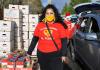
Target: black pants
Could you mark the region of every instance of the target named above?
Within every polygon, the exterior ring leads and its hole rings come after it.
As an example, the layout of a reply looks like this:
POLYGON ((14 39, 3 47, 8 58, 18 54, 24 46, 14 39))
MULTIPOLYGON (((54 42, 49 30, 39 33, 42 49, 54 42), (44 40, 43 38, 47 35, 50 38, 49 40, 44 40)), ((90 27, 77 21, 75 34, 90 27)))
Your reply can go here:
POLYGON ((51 54, 43 54, 43 53, 38 53, 39 56, 38 56, 38 61, 40 65, 40 68, 41 70, 63 70, 63 64, 60 57, 56 56, 56 54, 55 53, 51 53, 51 54), (56 56, 56 57, 55 56, 56 56))

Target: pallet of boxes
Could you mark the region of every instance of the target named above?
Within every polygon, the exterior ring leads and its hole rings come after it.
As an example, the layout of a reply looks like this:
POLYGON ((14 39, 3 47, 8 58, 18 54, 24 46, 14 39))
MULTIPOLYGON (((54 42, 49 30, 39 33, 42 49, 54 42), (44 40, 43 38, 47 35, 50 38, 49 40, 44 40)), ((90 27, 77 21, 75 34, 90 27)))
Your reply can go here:
MULTIPOLYGON (((4 8, 4 20, 0 20, 0 70, 32 70, 32 64, 33 66, 37 59, 36 52, 37 52, 37 48, 35 48, 35 49, 32 53, 31 59, 27 57, 26 58, 26 53, 31 42, 33 36, 34 30, 38 22, 38 14, 29 14, 29 5, 15 5, 9 4, 9 9, 4 8)), ((37 69, 33 69, 35 70, 39 70, 37 66, 37 69)))

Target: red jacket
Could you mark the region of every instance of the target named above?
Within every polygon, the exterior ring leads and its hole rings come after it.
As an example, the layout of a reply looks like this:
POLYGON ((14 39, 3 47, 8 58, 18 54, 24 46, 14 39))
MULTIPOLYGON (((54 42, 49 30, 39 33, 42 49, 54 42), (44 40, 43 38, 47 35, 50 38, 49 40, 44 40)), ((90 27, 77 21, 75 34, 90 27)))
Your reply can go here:
POLYGON ((76 30, 76 28, 75 23, 74 25, 71 21, 67 20, 64 20, 64 22, 68 27, 66 30, 66 35, 68 39, 71 39, 73 36, 76 30))
MULTIPOLYGON (((39 37, 38 46, 37 45, 38 50, 45 53, 57 51, 57 48, 55 46, 53 41, 52 40, 48 31, 45 23, 41 22, 37 25, 37 26, 34 32, 34 36, 35 36, 39 37)), ((55 41, 58 46, 59 50, 60 49, 62 48, 61 39, 61 38, 65 38, 66 37, 66 33, 64 28, 61 24, 57 23, 53 23, 55 24, 48 24, 50 30, 55 41)))

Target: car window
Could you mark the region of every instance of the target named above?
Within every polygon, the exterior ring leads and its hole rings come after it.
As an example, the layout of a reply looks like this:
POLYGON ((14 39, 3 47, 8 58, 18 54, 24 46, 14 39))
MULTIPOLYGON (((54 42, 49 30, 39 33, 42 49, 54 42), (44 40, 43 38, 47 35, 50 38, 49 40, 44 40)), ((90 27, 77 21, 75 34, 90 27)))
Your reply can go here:
POLYGON ((85 18, 87 17, 83 18, 83 19, 80 25, 81 27, 80 26, 80 31, 84 33, 96 33, 98 40, 100 40, 100 30, 96 20, 93 18, 85 18))
POLYGON ((92 19, 92 23, 93 23, 91 27, 91 31, 94 33, 99 33, 100 32, 99 27, 96 20, 93 18, 92 19))
POLYGON ((100 42, 100 30, 96 20, 92 18, 93 24, 91 28, 91 30, 92 32, 97 34, 97 37, 100 42))
POLYGON ((80 31, 85 32, 83 33, 88 33, 89 31, 89 23, 90 25, 89 20, 88 18, 83 18, 80 24, 81 28, 80 26, 80 31))
POLYGON ((90 18, 86 17, 88 18, 83 18, 83 19, 80 25, 81 26, 80 31, 84 32, 85 33, 96 33, 100 32, 97 22, 94 18, 90 18))

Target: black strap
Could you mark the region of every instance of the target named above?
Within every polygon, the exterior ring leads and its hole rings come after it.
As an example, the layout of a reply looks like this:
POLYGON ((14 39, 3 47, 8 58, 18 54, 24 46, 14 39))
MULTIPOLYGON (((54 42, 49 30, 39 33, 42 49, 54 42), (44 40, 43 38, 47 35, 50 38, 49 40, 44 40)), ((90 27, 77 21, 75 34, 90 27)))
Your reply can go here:
POLYGON ((46 26, 51 38, 55 45, 55 46, 59 52, 59 50, 58 45, 56 43, 52 35, 48 25, 46 21, 46 26))

